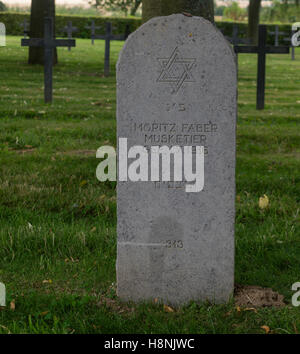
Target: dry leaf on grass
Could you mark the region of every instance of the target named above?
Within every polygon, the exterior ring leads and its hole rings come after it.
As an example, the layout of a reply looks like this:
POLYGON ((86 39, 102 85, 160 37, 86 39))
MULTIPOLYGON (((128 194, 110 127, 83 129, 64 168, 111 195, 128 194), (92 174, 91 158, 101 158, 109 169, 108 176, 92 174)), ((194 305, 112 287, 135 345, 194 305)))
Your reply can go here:
POLYGON ((174 312, 174 309, 167 305, 164 305, 164 311, 169 313, 174 312))
POLYGON ((260 327, 262 328, 260 329, 263 329, 267 335, 270 331, 270 330, 269 326, 265 325, 260 327))
POLYGON ((268 207, 269 203, 269 199, 267 195, 263 195, 265 196, 259 198, 259 208, 262 209, 266 209, 268 207))
POLYGON ((10 303, 10 308, 13 312, 15 309, 15 300, 12 300, 10 303))

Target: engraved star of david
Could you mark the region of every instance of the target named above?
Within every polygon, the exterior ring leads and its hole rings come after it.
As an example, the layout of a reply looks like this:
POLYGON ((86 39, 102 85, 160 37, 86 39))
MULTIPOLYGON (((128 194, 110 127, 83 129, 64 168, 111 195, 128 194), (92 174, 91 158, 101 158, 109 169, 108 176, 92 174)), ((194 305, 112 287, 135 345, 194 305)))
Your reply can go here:
POLYGON ((162 70, 158 79, 157 78, 157 82, 165 83, 169 83, 172 89, 172 93, 177 93, 180 89, 184 83, 188 82, 189 83, 196 82, 192 75, 191 71, 196 61, 195 58, 188 59, 184 59, 176 47, 170 58, 157 58, 161 66, 162 70))

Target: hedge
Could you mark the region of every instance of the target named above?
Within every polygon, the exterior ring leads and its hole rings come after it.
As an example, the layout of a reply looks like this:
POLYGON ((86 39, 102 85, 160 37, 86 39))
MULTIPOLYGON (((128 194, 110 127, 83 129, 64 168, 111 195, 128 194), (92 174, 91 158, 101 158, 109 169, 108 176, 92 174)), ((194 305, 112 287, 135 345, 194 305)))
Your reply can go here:
MULTIPOLYGON (((113 27, 114 34, 124 34, 128 24, 130 32, 135 31, 141 24, 141 19, 129 18, 113 18, 97 17, 75 16, 69 15, 71 16, 56 15, 55 22, 56 20, 56 37, 66 37, 66 34, 61 30, 66 26, 69 21, 72 21, 72 25, 78 28, 78 32, 73 33, 74 38, 90 38, 90 30, 85 28, 88 25, 90 25, 92 20, 96 21, 94 25, 102 27, 95 33, 105 33, 105 22, 111 22, 113 27)), ((14 35, 23 36, 23 23, 25 19, 29 22, 30 20, 30 14, 10 13, 0 12, 0 22, 5 23, 7 35, 14 35)))
MULTIPOLYGON (((90 38, 90 30, 86 29, 85 27, 90 24, 93 19, 96 25, 102 28, 96 31, 103 34, 105 31, 105 23, 110 22, 112 23, 115 34, 124 34, 128 24, 130 32, 135 31, 141 24, 141 19, 135 18, 114 18, 96 17, 76 16, 72 15, 68 16, 62 15, 56 15, 56 33, 57 37, 65 37, 66 35, 61 29, 67 25, 68 21, 72 21, 72 25, 78 28, 80 30, 72 35, 76 38, 90 38)), ((5 24, 8 35, 16 35, 20 36, 23 35, 23 30, 22 23, 25 19, 29 22, 30 18, 30 14, 14 13, 0 12, 0 22, 5 24)), ((216 22, 217 27, 227 36, 231 36, 233 28, 234 22, 216 22)), ((239 28, 239 38, 247 38, 247 23, 243 23, 236 23, 239 28)), ((279 27, 280 32, 285 32, 289 33, 291 29, 291 24, 280 24, 279 27)), ((274 44, 274 36, 268 34, 268 44, 274 44)), ((275 25, 269 24, 268 27, 268 31, 274 31, 275 25)), ((288 44, 281 41, 283 36, 279 36, 280 44, 288 44)))

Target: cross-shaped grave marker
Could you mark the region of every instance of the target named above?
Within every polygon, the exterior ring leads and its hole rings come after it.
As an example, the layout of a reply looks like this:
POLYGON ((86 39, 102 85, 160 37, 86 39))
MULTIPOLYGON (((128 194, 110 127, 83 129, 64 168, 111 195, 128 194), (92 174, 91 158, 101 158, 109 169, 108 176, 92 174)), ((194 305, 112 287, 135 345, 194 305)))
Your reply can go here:
POLYGON ((112 25, 109 21, 107 24, 106 22, 106 34, 104 35, 97 35, 97 39, 104 39, 105 41, 105 55, 104 70, 104 74, 105 76, 109 76, 110 70, 110 41, 114 40, 118 40, 123 41, 127 39, 130 33, 129 25, 126 26, 125 34, 117 35, 113 35, 112 30, 112 25))
POLYGON ((289 47, 281 46, 266 46, 267 36, 267 29, 266 25, 259 25, 259 39, 258 46, 234 46, 235 53, 254 53, 258 54, 257 77, 257 98, 256 109, 264 109, 265 91, 265 82, 266 60, 266 54, 289 54, 289 47))
POLYGON ((27 20, 25 18, 24 21, 19 25, 23 27, 23 33, 25 39, 29 34, 29 24, 27 20))
MULTIPOLYGON (((293 34, 293 32, 291 32, 290 35, 290 37, 287 37, 283 38, 284 43, 285 42, 289 42, 289 46, 291 47, 291 59, 294 60, 295 60, 295 47, 293 46, 291 38, 292 38, 293 34)), ((288 35, 288 33, 283 33, 286 35, 288 35)))
POLYGON ((275 27, 275 31, 271 31, 267 32, 271 35, 274 35, 275 37, 275 46, 278 46, 279 44, 279 37, 280 35, 284 35, 287 33, 279 31, 279 27, 277 24, 275 27))
POLYGON ((22 39, 21 46, 38 47, 44 47, 44 91, 45 103, 49 103, 52 102, 52 92, 53 82, 52 84, 53 76, 53 49, 56 47, 75 47, 77 42, 73 39, 64 40, 64 39, 54 39, 54 33, 53 18, 45 18, 44 23, 44 38, 38 38, 22 39))
POLYGON ((243 44, 251 44, 251 40, 248 38, 239 38, 239 30, 238 25, 234 24, 233 26, 232 37, 226 36, 225 37, 230 43, 234 45, 243 44))
POLYGON ((94 45, 94 43, 95 39, 98 39, 96 34, 96 30, 101 28, 100 26, 96 26, 94 20, 92 20, 90 26, 85 26, 86 29, 90 29, 91 31, 91 37, 92 45, 94 45))
MULTIPOLYGON (((78 28, 77 27, 73 27, 72 25, 72 21, 69 21, 67 25, 68 26, 66 26, 61 30, 66 33, 67 33, 68 39, 72 39, 73 38, 72 36, 73 32, 77 32, 78 30, 78 28)), ((68 47, 68 50, 71 51, 71 47, 68 47)))

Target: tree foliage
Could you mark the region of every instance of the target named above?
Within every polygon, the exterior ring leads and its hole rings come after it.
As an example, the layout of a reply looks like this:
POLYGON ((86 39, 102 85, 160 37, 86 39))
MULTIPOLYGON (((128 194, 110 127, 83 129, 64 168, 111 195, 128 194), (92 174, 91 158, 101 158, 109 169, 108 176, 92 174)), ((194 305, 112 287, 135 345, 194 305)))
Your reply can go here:
POLYGON ((227 18, 231 19, 235 21, 244 20, 247 16, 247 10, 240 7, 238 3, 236 2, 232 2, 229 6, 224 9, 224 13, 223 14, 225 18, 227 18))
POLYGON ((0 11, 6 11, 7 9, 6 5, 1 1, 0 2, 0 11))
POLYGON ((118 10, 123 12, 127 16, 129 12, 131 15, 135 15, 142 2, 142 0, 89 0, 89 4, 99 9, 110 10, 118 10))

